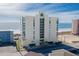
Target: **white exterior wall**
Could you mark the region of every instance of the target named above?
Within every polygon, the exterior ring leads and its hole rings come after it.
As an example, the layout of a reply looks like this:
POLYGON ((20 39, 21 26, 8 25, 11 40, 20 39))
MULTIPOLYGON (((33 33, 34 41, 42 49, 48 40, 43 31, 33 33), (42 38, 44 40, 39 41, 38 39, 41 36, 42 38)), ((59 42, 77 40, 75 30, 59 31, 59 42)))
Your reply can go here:
POLYGON ((39 44, 40 41, 40 24, 39 15, 36 15, 35 20, 35 40, 37 47, 40 43, 39 44))
POLYGON ((57 33, 57 18, 53 17, 51 17, 50 22, 51 20, 50 27, 50 39, 49 40, 54 42, 58 42, 57 33))
POLYGON ((24 44, 23 40, 24 42, 23 38, 24 40, 23 35, 22 31, 23 33, 23 27, 22 29, 23 25, 23 21, 25 17, 21 17, 20 22, 21 27, 20 25, 21 28, 20 29, 21 36, 19 38, 22 42, 21 41, 21 45, 24 46, 25 42, 24 44))
POLYGON ((50 42, 49 41, 49 19, 47 15, 45 15, 45 19, 44 26, 44 41, 50 42))
POLYGON ((25 19, 25 35, 26 33, 25 37, 26 41, 25 44, 26 46, 31 43, 34 43, 32 42, 33 40, 33 17, 29 16, 26 16, 25 19))

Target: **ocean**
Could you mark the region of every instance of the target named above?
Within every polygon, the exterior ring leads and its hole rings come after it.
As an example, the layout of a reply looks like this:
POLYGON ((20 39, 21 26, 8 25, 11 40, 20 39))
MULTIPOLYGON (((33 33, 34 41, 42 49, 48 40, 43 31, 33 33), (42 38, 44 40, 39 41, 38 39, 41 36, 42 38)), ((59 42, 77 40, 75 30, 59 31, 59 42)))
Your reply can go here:
POLYGON ((59 23, 58 25, 58 29, 59 33, 61 31, 70 31, 72 27, 72 23, 59 23))
POLYGON ((70 23, 59 23, 58 26, 59 29, 66 28, 71 28, 72 24, 70 23))

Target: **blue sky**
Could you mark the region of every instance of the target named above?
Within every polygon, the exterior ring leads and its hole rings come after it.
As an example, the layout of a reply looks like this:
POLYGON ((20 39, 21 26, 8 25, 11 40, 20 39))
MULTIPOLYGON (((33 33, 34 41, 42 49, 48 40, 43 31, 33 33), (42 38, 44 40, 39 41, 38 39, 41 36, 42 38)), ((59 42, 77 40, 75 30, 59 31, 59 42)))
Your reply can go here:
POLYGON ((31 3, 33 4, 29 3, 24 4, 26 3, 14 3, 10 4, 2 3, 4 4, 0 4, 0 22, 19 22, 19 21, 21 18, 21 16, 31 15, 35 15, 37 13, 35 12, 42 11, 49 15, 50 16, 57 17, 59 20, 59 22, 71 22, 72 19, 78 19, 79 17, 79 4, 75 3, 71 4, 72 3, 43 3, 45 4, 41 3, 35 3, 37 4, 31 3))

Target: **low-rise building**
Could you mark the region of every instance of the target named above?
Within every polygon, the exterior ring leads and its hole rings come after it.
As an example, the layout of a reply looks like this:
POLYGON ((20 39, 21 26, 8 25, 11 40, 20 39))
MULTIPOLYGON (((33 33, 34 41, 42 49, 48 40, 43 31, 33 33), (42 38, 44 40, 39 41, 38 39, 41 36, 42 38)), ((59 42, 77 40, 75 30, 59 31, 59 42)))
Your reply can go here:
POLYGON ((0 43, 6 44, 13 43, 13 31, 0 31, 0 43))

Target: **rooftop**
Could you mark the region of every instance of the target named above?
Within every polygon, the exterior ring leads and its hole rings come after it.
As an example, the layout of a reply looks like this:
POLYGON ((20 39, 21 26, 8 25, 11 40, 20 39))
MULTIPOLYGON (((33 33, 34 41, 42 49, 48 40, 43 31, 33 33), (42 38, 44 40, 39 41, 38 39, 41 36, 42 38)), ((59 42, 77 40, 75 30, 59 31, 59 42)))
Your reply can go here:
POLYGON ((48 55, 52 56, 74 56, 76 55, 64 49, 61 49, 57 50, 51 51, 53 52, 48 55))

